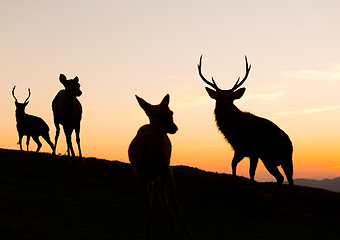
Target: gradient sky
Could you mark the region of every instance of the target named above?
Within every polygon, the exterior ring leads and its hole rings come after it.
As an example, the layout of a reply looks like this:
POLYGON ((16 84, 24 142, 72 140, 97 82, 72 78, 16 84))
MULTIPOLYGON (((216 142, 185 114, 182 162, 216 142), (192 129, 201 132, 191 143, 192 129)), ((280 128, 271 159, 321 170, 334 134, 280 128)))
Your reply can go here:
MULTIPOLYGON (((180 130, 170 137, 173 145, 172 165, 187 165, 214 172, 231 173, 231 160, 234 152, 216 128, 213 113, 215 101, 210 99, 197 72, 199 57, 203 54, 203 72, 207 78, 213 76, 220 88, 228 89, 233 86, 238 77, 243 77, 245 72, 244 54, 252 65, 251 73, 244 85, 247 89, 243 98, 234 102, 240 109, 272 120, 290 136, 294 147, 293 159, 296 178, 305 177, 320 179, 340 176, 340 99, 339 95, 340 85, 340 0, 250 1, 183 0, 161 1, 91 1, 87 0, 77 1, 62 0, 42 1, 0 0, 0 29, 1 35, 0 54, 1 78, 0 97, 0 148, 18 149, 14 100, 11 95, 12 88, 16 84, 16 96, 19 102, 25 101, 30 87, 32 94, 26 112, 43 118, 50 127, 51 139, 55 134, 51 103, 57 92, 63 87, 59 81, 59 74, 63 73, 69 78, 79 77, 83 95, 79 97, 84 109, 81 130, 81 142, 83 155, 128 162, 127 147, 140 126, 149 121, 134 97, 135 93, 152 104, 158 104, 166 94, 170 93, 170 107, 174 112, 174 120, 180 130)), ((274 181, 260 163, 255 176, 256 180, 274 181)), ((245 158, 238 167, 238 175, 248 176, 249 160, 245 158)), ((57 153, 66 154, 65 137, 61 134, 58 144, 57 153)), ((42 140, 43 146, 42 151, 51 152, 47 143, 42 140)), ((36 144, 31 140, 30 150, 36 150, 36 144)))

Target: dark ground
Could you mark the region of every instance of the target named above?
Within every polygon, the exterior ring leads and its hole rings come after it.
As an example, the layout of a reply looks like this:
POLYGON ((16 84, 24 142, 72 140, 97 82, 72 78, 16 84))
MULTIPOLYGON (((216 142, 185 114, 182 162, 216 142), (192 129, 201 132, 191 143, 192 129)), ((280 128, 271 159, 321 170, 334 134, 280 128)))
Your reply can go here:
MULTIPOLYGON (((53 161, 50 154, 44 153, 40 154, 12 150, 0 149, 0 239, 125 239, 144 239, 144 230, 146 217, 142 195, 136 178, 129 164, 116 161, 109 161, 92 158, 85 158, 85 167, 78 163, 68 166, 66 157, 58 156, 53 161)), ((276 206, 272 207, 270 201, 275 188, 275 183, 255 183, 254 195, 254 204, 247 204, 249 179, 239 177, 238 182, 241 190, 238 194, 232 187, 230 175, 213 173, 185 166, 174 166, 173 170, 177 187, 178 200, 183 216, 196 239, 243 239, 300 239, 340 239, 340 193, 313 188, 296 186, 296 203, 299 210, 294 212, 288 186, 283 185, 276 206)), ((154 200, 154 220, 153 239, 186 239, 177 217, 176 222, 180 234, 176 237, 171 234, 165 210, 155 189, 154 200)))

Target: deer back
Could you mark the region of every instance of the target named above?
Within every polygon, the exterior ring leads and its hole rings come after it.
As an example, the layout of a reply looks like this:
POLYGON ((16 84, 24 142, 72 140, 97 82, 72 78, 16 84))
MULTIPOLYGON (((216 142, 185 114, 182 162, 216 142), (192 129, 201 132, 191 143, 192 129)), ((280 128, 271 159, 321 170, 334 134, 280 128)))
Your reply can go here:
POLYGON ((286 152, 287 149, 291 148, 291 142, 287 134, 274 123, 267 119, 249 113, 240 111, 235 105, 235 110, 230 110, 227 106, 223 109, 216 107, 215 110, 215 120, 218 128, 235 151, 243 152, 245 156, 249 156, 253 155, 258 156, 267 155, 273 152, 286 152))
POLYGON ((27 114, 26 114, 25 118, 25 122, 22 123, 18 122, 17 125, 17 130, 25 135, 36 136, 41 136, 49 132, 49 128, 45 121, 42 118, 35 116, 27 114))

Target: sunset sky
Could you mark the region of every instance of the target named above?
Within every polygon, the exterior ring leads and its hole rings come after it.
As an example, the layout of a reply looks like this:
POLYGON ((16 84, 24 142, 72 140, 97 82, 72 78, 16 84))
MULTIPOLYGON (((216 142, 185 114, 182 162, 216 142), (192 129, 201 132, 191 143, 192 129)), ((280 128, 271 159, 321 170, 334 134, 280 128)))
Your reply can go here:
MULTIPOLYGON (((209 79, 212 75, 221 89, 230 89, 239 77, 243 77, 245 72, 244 55, 253 67, 244 85, 247 89, 243 97, 234 103, 238 108, 269 119, 274 122, 290 136, 294 147, 294 178, 307 177, 317 179, 340 177, 340 21, 340 0, 248 1, 186 0, 176 1, 85 0, 79 1, 60 0, 42 1, 0 0, 0 82, 0 148, 19 149, 15 118, 15 106, 11 91, 15 84, 17 101, 22 102, 26 99, 29 87, 32 93, 26 112, 43 118, 50 127, 50 135, 53 142, 55 134, 51 104, 54 97, 63 86, 59 81, 59 74, 63 73, 70 79, 78 75, 83 93, 79 98, 83 108, 83 118, 81 128, 81 145, 84 156, 128 162, 127 149, 140 126, 149 122, 136 100, 135 94, 152 104, 158 104, 166 94, 170 93, 170 107, 174 112, 174 120, 180 130, 174 135, 169 135, 173 146, 172 165, 186 165, 220 173, 231 173, 232 149, 217 130, 213 113, 215 102, 207 94, 204 88, 206 84, 198 77, 197 64, 203 53, 203 73, 209 79)), ((261 181, 275 181, 260 162, 254 179, 261 181)), ((249 160, 245 159, 239 164, 238 175, 248 176, 249 160)), ((66 154, 65 137, 61 133, 56 152, 66 154)), ((47 144, 42 138, 42 152, 52 152, 47 144)), ((36 150, 36 144, 31 139, 30 150, 36 150)))

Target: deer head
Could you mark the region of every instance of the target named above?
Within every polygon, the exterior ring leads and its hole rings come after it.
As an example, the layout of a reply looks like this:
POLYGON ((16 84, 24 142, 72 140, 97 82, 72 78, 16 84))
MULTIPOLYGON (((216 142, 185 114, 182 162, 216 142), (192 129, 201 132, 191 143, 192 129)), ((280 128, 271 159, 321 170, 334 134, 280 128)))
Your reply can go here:
POLYGON ((71 97, 77 97, 81 95, 82 93, 82 91, 80 89, 79 79, 77 76, 73 79, 67 80, 65 75, 64 74, 60 74, 59 78, 60 82, 64 85, 67 95, 71 97))
POLYGON ((30 98, 31 94, 31 92, 29 88, 28 89, 29 94, 25 101, 23 102, 25 103, 20 103, 16 100, 18 99, 16 98, 14 93, 16 86, 14 86, 12 90, 12 96, 13 96, 15 100, 16 110, 19 113, 20 112, 24 113, 25 112, 25 108, 29 102, 28 99, 30 98))
POLYGON ((209 96, 217 101, 222 101, 226 103, 232 104, 234 100, 238 99, 242 97, 246 89, 243 87, 244 88, 239 88, 246 80, 250 71, 251 67, 251 65, 248 66, 247 58, 245 55, 246 67, 246 73, 243 79, 242 78, 241 82, 239 77, 238 79, 232 88, 228 90, 223 90, 219 88, 213 78, 212 77, 212 82, 209 82, 203 75, 201 70, 202 64, 202 55, 201 55, 198 67, 199 74, 203 81, 207 84, 213 88, 213 89, 206 87, 206 91, 207 91, 209 96))
POLYGON ((166 133, 175 134, 178 129, 174 122, 173 121, 173 113, 169 108, 168 104, 169 106, 170 97, 168 93, 163 99, 160 104, 156 105, 152 105, 136 95, 136 98, 140 106, 145 112, 149 119, 151 128, 158 133, 162 134, 166 133))

